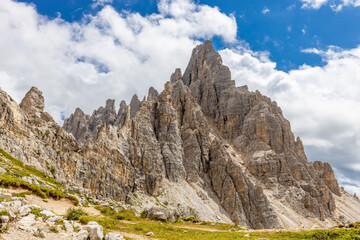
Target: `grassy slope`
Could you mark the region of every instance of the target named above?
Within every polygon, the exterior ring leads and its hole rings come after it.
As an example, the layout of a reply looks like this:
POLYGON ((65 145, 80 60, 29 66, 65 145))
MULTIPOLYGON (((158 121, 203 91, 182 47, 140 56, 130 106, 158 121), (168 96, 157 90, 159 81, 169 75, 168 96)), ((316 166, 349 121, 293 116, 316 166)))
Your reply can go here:
POLYGON ((78 199, 63 192, 64 188, 60 183, 53 178, 38 170, 28 165, 24 165, 24 163, 8 154, 4 149, 0 149, 0 166, 8 171, 4 174, 0 174, 0 187, 10 187, 21 188, 26 189, 39 196, 43 198, 51 197, 55 199, 67 198, 75 202, 76 206, 78 203, 78 199), (38 181, 47 185, 47 187, 28 183, 20 178, 25 176, 31 176, 38 179, 38 181), (3 160, 7 158, 7 161, 3 160))

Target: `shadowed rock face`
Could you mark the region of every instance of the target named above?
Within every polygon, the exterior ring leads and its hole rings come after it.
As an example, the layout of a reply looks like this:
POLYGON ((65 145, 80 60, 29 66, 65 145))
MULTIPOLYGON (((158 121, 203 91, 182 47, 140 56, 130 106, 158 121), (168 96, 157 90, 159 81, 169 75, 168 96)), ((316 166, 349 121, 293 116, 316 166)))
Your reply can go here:
MULTIPOLYGON (((229 70, 222 62, 220 55, 214 50, 211 42, 207 41, 194 49, 188 65, 183 76, 180 69, 176 69, 160 94, 154 88, 150 88, 148 98, 141 101, 134 95, 129 105, 122 101, 118 113, 116 113, 114 100, 108 100, 105 107, 101 107, 90 116, 77 109, 65 122, 62 130, 55 127, 57 135, 50 134, 40 141, 61 152, 52 160, 56 168, 55 177, 64 179, 64 184, 79 186, 90 191, 94 195, 132 203, 131 192, 145 192, 153 196, 157 196, 165 191, 168 186, 164 183, 168 181, 174 184, 185 184, 205 192, 232 221, 243 226, 254 228, 279 228, 285 226, 275 200, 305 218, 311 218, 320 221, 326 218, 333 218, 336 207, 334 196, 340 196, 340 191, 330 165, 322 162, 308 162, 300 138, 295 139, 290 127, 290 123, 284 118, 278 105, 259 92, 249 92, 246 86, 236 87, 229 70), (68 134, 63 129, 74 136, 77 142, 68 134)), ((43 111, 43 97, 33 88, 20 105, 25 116, 43 111)), ((16 111, 2 107, 0 114, 1 125, 12 127, 17 126, 15 119, 16 111)), ((198 193, 201 198, 208 201, 205 195, 198 193)), ((42 125, 50 126, 45 120, 42 125)), ((7 99, 5 106, 10 106, 7 99)))

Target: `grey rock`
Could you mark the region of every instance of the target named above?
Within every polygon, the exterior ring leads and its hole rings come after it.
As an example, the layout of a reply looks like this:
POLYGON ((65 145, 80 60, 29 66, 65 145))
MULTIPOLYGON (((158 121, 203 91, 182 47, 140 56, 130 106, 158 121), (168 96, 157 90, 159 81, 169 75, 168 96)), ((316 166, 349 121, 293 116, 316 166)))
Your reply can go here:
POLYGON ((22 100, 20 104, 20 108, 24 111, 25 114, 34 114, 43 112, 44 108, 44 98, 41 91, 37 88, 36 87, 32 87, 26 94, 24 98, 22 100))
POLYGON ((156 100, 159 94, 157 90, 155 88, 151 87, 150 86, 148 93, 147 101, 156 100))
POLYGON ((0 224, 4 224, 8 223, 10 219, 9 216, 8 216, 2 215, 4 216, 0 216, 0 224))
POLYGON ((89 232, 89 234, 90 240, 102 240, 104 238, 103 231, 103 227, 98 224, 97 222, 91 221, 85 226, 83 226, 83 229, 89 232))
POLYGON ((152 232, 148 232, 144 235, 149 236, 154 236, 154 233, 152 232))
POLYGON ((15 214, 10 210, 8 211, 10 219, 13 220, 16 218, 16 214, 15 214))
POLYGON ((113 233, 110 233, 106 234, 104 239, 107 240, 124 240, 123 236, 120 234, 113 233))
POLYGON ((49 122, 55 122, 52 118, 49 113, 44 112, 44 101, 45 101, 41 91, 35 87, 32 87, 26 94, 22 100, 19 106, 27 116, 28 116, 31 123, 38 126, 42 121, 49 122))
POLYGON ((182 75, 180 67, 179 69, 178 67, 172 75, 171 74, 170 81, 172 83, 174 83, 180 80, 182 80, 182 75))
POLYGON ((73 135, 79 142, 83 142, 87 140, 90 137, 91 133, 89 129, 88 123, 90 119, 90 116, 85 114, 80 108, 76 108, 76 109, 73 115, 72 113, 69 118, 65 119, 63 126, 64 129, 69 132, 73 134, 73 135))
POLYGON ((20 200, 17 200, 10 202, 10 207, 11 211, 13 211, 15 213, 19 213, 20 209, 21 209, 23 204, 22 203, 20 200))
POLYGON ((55 223, 56 221, 60 221, 61 219, 61 217, 57 216, 53 216, 49 217, 46 221, 46 222, 51 223, 55 223))
POLYGON ((27 205, 23 206, 19 209, 18 215, 22 217, 23 216, 25 216, 31 212, 31 210, 29 206, 27 205))
POLYGON ((139 100, 137 95, 135 93, 132 98, 130 102, 130 118, 132 119, 138 111, 140 107, 140 100, 139 100))
POLYGON ((127 106, 125 102, 126 101, 121 101, 119 111, 117 117, 117 118, 114 125, 118 125, 123 126, 125 123, 127 112, 127 106))
POLYGON ((31 231, 33 230, 33 227, 36 223, 35 219, 35 215, 31 214, 30 214, 27 216, 22 218, 17 222, 16 226, 22 229, 22 230, 31 231))
POLYGON ((89 235, 89 232, 86 230, 82 230, 77 233, 73 235, 72 240, 87 240, 89 235))
POLYGON ((178 218, 178 214, 177 212, 166 208, 160 207, 152 207, 147 209, 146 208, 143 212, 143 215, 148 218, 156 220, 164 221, 175 222, 178 218))

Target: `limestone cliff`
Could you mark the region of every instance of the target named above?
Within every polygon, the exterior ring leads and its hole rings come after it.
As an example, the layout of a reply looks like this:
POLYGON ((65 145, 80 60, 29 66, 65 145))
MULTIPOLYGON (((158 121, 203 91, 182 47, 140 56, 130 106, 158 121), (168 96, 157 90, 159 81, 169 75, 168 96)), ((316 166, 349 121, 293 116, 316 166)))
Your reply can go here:
POLYGON ((159 205, 174 212, 173 216, 186 216, 193 215, 204 220, 230 222, 252 228, 276 228, 300 226, 307 227, 325 227, 339 222, 359 220, 346 205, 346 201, 357 201, 340 189, 329 164, 320 162, 308 162, 300 138, 295 139, 288 122, 275 102, 258 92, 249 92, 246 86, 236 87, 228 68, 222 64, 221 58, 209 40, 195 48, 184 74, 177 68, 160 94, 153 88, 149 89, 148 97, 141 102, 135 94, 128 106, 123 100, 117 113, 114 100, 108 100, 105 106, 95 110, 91 116, 86 114, 79 108, 65 121, 63 128, 59 127, 44 110, 44 100, 39 90, 32 88, 26 95, 19 107, 5 92, 1 91, 0 127, 1 132, 0 141, 2 147, 20 159, 52 175, 70 189, 99 198, 107 198, 128 203, 138 209, 159 205))

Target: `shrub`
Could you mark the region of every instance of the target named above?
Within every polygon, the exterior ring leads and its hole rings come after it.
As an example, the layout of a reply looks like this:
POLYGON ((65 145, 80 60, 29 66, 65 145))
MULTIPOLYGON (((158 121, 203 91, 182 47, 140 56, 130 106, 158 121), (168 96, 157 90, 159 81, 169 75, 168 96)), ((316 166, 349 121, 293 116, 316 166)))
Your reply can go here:
POLYGON ((67 210, 66 219, 69 220, 79 220, 80 217, 86 215, 84 216, 89 215, 80 208, 76 209, 74 208, 70 208, 67 210))
POLYGON ((51 232, 58 233, 59 232, 56 226, 50 226, 49 228, 51 232))
POLYGON ((31 213, 35 215, 35 219, 38 219, 36 218, 43 216, 39 213, 42 211, 41 209, 33 208, 31 209, 31 213))
POLYGON ((9 213, 6 211, 0 211, 0 216, 9 216, 9 213))

